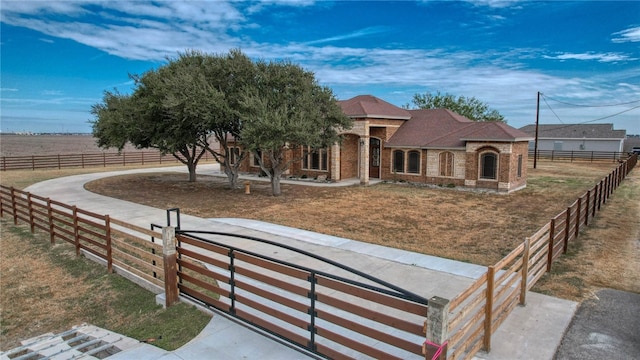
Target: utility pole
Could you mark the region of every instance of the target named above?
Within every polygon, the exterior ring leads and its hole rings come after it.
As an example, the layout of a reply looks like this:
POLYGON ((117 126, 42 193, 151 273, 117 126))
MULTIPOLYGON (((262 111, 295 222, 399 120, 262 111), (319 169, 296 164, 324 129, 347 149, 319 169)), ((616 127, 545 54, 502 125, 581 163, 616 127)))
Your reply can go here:
POLYGON ((537 94, 537 98, 536 119, 535 131, 534 150, 534 163, 533 168, 536 169, 537 165, 538 145, 538 136, 539 118, 539 114, 540 96, 541 94, 538 90, 537 94))

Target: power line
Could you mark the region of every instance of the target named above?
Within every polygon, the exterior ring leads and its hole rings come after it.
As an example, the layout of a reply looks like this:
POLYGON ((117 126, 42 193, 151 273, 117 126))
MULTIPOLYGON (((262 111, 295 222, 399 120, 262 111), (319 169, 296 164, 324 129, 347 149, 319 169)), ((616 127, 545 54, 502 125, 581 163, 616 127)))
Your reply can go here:
MULTIPOLYGON (((575 124, 564 124, 564 126, 555 127, 552 129, 542 129, 539 131, 554 131, 576 125, 581 125, 605 119, 616 116, 629 111, 640 108, 640 105, 633 107, 614 114, 599 118, 582 122, 575 124)), ((562 122, 560 119, 559 120, 562 122)))
POLYGON ((567 105, 579 107, 609 107, 627 105, 635 103, 640 102, 640 99, 628 102, 613 104, 590 105, 580 104, 575 104, 555 99, 551 97, 549 97, 541 93, 541 94, 545 100, 546 103, 546 98, 548 98, 553 101, 567 105))
POLYGON ((560 122, 560 123, 564 124, 564 123, 555 112, 548 103, 545 96, 543 94, 543 99, 545 103, 547 106, 560 122))

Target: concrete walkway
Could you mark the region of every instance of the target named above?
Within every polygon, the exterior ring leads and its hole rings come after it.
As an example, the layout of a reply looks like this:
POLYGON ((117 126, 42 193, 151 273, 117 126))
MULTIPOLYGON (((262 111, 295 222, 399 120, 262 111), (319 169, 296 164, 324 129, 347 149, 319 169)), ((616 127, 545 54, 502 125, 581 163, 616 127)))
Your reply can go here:
MULTIPOLYGON (((382 279, 427 298, 434 296, 453 298, 486 271, 484 267, 386 247, 245 219, 204 219, 181 214, 181 229, 220 231, 260 237, 305 250, 348 265, 382 279)), ((577 307, 577 303, 529 292, 526 307, 517 307, 493 337, 491 353, 478 353, 480 359, 552 359, 566 329, 577 307)), ((178 350, 169 352, 142 343, 137 347, 115 355, 109 358, 166 359, 301 359, 309 356, 280 342, 259 334, 217 313, 200 335, 178 350)), ((81 175, 49 180, 31 186, 24 190, 94 212, 104 214, 147 228, 150 223, 166 225, 166 214, 164 210, 98 195, 84 190, 85 183, 99 178, 126 174, 175 171, 184 173, 185 167, 177 167, 150 169, 138 169, 81 175)), ((199 175, 220 175, 217 165, 199 165, 198 170, 199 175)), ((332 184, 294 181, 295 184, 320 186, 345 186, 353 183, 342 183, 332 184)))

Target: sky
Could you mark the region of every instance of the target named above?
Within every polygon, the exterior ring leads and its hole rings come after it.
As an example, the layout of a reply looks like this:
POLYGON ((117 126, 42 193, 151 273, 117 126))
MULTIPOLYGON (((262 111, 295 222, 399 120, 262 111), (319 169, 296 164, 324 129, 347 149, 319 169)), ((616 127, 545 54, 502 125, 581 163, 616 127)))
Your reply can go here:
POLYGON ((239 49, 256 60, 293 62, 315 73, 318 82, 331 88, 338 99, 344 100, 361 94, 371 94, 398 106, 409 104, 414 94, 441 92, 478 99, 502 114, 511 126, 518 128, 536 122, 537 94, 541 92, 539 124, 612 123, 615 129, 626 129, 628 134, 640 134, 640 1, 526 1, 504 0, 432 1, 317 1, 313 0, 217 1, 58 1, 0 1, 0 132, 58 132, 91 133, 91 106, 101 102, 104 91, 132 92, 133 83, 128 75, 138 75, 161 66, 182 52, 196 50, 221 55, 232 49, 239 49))

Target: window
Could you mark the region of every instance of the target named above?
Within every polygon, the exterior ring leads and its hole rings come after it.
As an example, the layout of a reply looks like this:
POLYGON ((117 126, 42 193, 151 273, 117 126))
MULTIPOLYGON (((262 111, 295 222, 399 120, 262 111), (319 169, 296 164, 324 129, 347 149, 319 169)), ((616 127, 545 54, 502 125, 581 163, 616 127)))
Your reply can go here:
POLYGON ((395 150, 393 153, 393 172, 396 173, 404 173, 404 151, 400 150, 395 150))
POLYGON ((454 163, 454 154, 451 152, 443 152, 439 154, 439 166, 440 176, 448 177, 452 177, 454 172, 453 173, 454 163))
POLYGON ((490 152, 485 153, 481 154, 480 162, 481 170, 480 179, 490 179, 494 180, 497 179, 497 161, 498 157, 496 153, 490 152))
POLYGON ((327 169, 328 158, 326 149, 317 149, 315 150, 310 147, 303 147, 303 155, 302 168, 310 170, 319 170, 326 171, 327 169))
POLYGON ((408 157, 407 172, 410 173, 417 174, 419 173, 420 155, 419 151, 409 151, 408 153, 408 157))
POLYGON ((517 177, 521 177, 522 175, 523 156, 524 155, 518 155, 517 175, 517 177))
POLYGON ((251 166, 258 167, 260 166, 258 159, 263 159, 263 155, 261 150, 257 150, 252 154, 251 159, 251 166))
POLYGON ((227 149, 227 153, 226 156, 230 165, 235 165, 239 159, 240 157, 240 148, 236 147, 231 147, 227 149))

